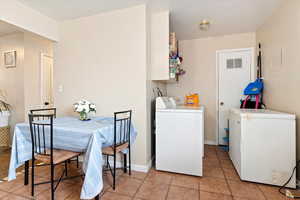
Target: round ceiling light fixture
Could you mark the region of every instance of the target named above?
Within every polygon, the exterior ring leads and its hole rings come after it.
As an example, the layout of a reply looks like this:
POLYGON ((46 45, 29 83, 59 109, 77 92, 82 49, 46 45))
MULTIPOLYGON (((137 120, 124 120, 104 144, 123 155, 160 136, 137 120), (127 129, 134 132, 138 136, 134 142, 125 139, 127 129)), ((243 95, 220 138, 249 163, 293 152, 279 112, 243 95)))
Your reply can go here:
POLYGON ((199 25, 200 30, 205 31, 207 31, 209 28, 211 23, 207 20, 205 19, 201 21, 199 25))

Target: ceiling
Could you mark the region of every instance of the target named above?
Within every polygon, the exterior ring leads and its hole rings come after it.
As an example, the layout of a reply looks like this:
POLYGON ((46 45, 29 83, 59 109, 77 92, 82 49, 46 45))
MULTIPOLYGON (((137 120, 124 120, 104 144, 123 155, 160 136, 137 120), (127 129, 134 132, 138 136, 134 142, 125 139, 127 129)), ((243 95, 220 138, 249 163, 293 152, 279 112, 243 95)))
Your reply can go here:
POLYGON ((22 30, 17 27, 13 25, 7 23, 0 20, 0 36, 11 34, 16 32, 20 32, 22 30))
POLYGON ((22 3, 58 21, 66 20, 91 15, 115 9, 124 8, 140 4, 147 3, 153 12, 154 11, 169 9, 171 13, 171 27, 173 31, 175 31, 179 39, 190 39, 213 36, 237 33, 256 31, 259 26, 263 23, 284 0, 84 0, 74 0, 70 1, 54 0, 45 1, 37 0, 17 0, 22 3), (200 31, 198 24, 203 19, 207 19, 211 21, 212 25, 208 31, 200 31))

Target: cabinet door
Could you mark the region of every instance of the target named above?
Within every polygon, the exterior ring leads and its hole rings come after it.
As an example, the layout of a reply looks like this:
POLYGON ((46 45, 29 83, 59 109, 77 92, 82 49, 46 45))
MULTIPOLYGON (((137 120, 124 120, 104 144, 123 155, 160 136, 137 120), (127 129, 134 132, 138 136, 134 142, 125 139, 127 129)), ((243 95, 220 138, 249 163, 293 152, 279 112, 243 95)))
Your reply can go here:
POLYGON ((151 74, 151 79, 154 80, 169 80, 169 25, 169 11, 164 11, 166 12, 155 13, 152 15, 151 20, 151 74))
POLYGON ((232 161, 237 171, 241 178, 241 122, 240 118, 231 117, 229 123, 230 132, 229 135, 229 154, 232 161))

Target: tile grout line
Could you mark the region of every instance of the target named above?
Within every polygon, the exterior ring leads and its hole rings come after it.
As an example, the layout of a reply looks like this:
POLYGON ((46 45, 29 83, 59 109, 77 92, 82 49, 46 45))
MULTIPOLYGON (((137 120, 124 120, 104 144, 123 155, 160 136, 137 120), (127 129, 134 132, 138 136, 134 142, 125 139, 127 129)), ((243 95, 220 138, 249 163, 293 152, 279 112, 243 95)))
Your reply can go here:
POLYGON ((5 197, 6 197, 10 195, 21 197, 25 199, 33 200, 35 198, 31 197, 30 197, 18 194, 10 192, 5 192, 9 194, 4 196, 5 197))
POLYGON ((133 196, 132 199, 136 198, 138 196, 136 196, 142 186, 145 182, 146 178, 148 177, 151 170, 151 167, 150 169, 147 173, 146 177, 144 178, 142 182, 133 196))
MULTIPOLYGON (((229 184, 230 181, 238 181, 228 178, 225 174, 225 169, 227 169, 228 168, 222 166, 221 163, 222 160, 227 160, 222 154, 218 154, 217 147, 213 150, 216 154, 216 158, 224 175, 224 178, 222 178, 212 177, 215 178, 225 180, 231 195, 230 194, 231 198, 235 198, 235 196, 233 196, 233 193, 229 184)), ((140 184, 137 188, 136 192, 131 196, 123 194, 117 193, 115 194, 118 194, 126 196, 132 199, 138 198, 140 199, 144 199, 137 196, 137 195, 144 183, 146 183, 147 178, 150 176, 151 170, 153 170, 153 168, 151 168, 146 174, 144 178, 142 179, 135 177, 130 176, 124 173, 120 174, 119 178, 120 177, 128 177, 132 179, 141 180, 140 184)), ((1 189, 0 190, 6 193, 4 197, 11 195, 22 197, 25 199, 36 199, 30 197, 24 196, 11 192, 3 191, 5 190, 1 189)), ((171 178, 169 182, 168 187, 166 195, 164 199, 168 199, 168 197, 170 190, 172 186, 172 180, 173 182, 175 176, 171 174, 171 178)), ((260 185, 255 184, 258 189, 263 195, 263 196, 266 200, 268 199, 266 195, 259 186, 260 185)), ((198 184, 199 195, 199 199, 201 199, 200 195, 201 189, 201 179, 199 179, 198 184)), ((205 192, 207 192, 215 194, 220 194, 222 193, 215 192, 211 192, 203 190, 205 192)), ((103 194, 107 192, 108 192, 109 186, 103 193, 101 196, 105 195, 103 194)), ((41 178, 48 178, 45 176, 38 176, 41 178)), ((67 185, 71 185, 73 183, 66 183, 67 185)), ((179 186, 178 187, 187 188, 189 187, 179 186)), ((49 189, 44 189, 41 193, 47 190, 49 189)), ((67 196, 68 198, 71 194, 67 196)))
MULTIPOLYGON (((136 195, 141 187, 145 181, 149 174, 149 172, 145 174, 148 174, 144 177, 146 178, 141 179, 127 175, 129 176, 127 178, 138 180, 143 182, 139 185, 139 186, 137 190, 134 194, 135 195, 131 196, 127 194, 120 193, 112 191, 109 191, 109 188, 111 188, 111 186, 107 188, 102 192, 101 191, 100 197, 102 197, 105 193, 109 192, 118 194, 119 195, 120 195, 132 198, 133 200, 136 196, 136 195)), ((123 173, 120 175, 118 176, 121 177, 126 178, 126 174, 128 173, 123 173)))
MULTIPOLYGON (((122 194, 118 193, 113 190, 114 191, 109 191, 110 188, 112 188, 112 185, 108 185, 110 186, 105 189, 102 188, 102 190, 99 194, 100 200, 101 198, 104 194, 108 192, 115 193, 117 194, 126 196, 130 197, 132 197, 124 194, 122 194)), ((117 185, 117 179, 120 178, 121 178, 125 175, 123 174, 119 175, 115 174, 117 175, 116 178, 116 187, 117 185)), ((103 186, 104 186, 103 176, 103 172, 102 174, 102 178, 103 186)), ((111 176, 110 172, 108 173, 109 175, 107 176, 111 176)), ((118 168, 117 170, 119 170, 118 168)))
MULTIPOLYGON (((225 181, 231 194, 230 196, 231 196, 233 200, 234 198, 233 193, 228 182, 227 177, 225 174, 225 172, 223 167, 222 164, 221 167, 224 177, 225 181)), ((220 163, 221 164, 221 160, 220 162, 221 159, 219 157, 217 153, 217 160, 218 159, 220 163)), ((215 147, 218 148, 218 147, 219 146, 215 147)), ((216 154, 217 152, 217 151, 216 149, 216 154)))
POLYGON ((258 185, 255 186, 258 188, 258 189, 263 195, 265 199, 266 200, 268 200, 268 198, 258 185))
MULTIPOLYGON (((224 174, 224 178, 216 177, 207 176, 207 177, 221 180, 225 180, 227 184, 230 191, 231 195, 227 195, 228 196, 232 197, 233 198, 235 197, 232 194, 229 184, 227 183, 225 174, 224 174)), ((202 191, 199 184, 199 191, 215 194, 220 195, 226 195, 222 193, 215 192, 203 190, 202 191)), ((216 158, 217 158, 219 164, 221 165, 221 164, 220 160, 224 160, 225 159, 219 159, 219 157, 217 153, 216 147, 214 150, 216 154, 216 158)), ((221 167, 223 166, 217 167, 221 169, 223 173, 224 173, 223 167, 221 167)), ((200 198, 201 200, 201 197, 200 198)))
POLYGON ((168 187, 167 193, 165 199, 165 200, 169 199, 168 198, 169 193, 172 182, 174 177, 173 176, 172 174, 170 182, 168 185, 167 183, 168 187))
MULTIPOLYGON (((237 182, 237 180, 227 178, 225 174, 224 168, 225 169, 229 169, 230 168, 221 167, 222 170, 225 176, 225 179, 229 187, 230 192, 233 194, 229 185, 228 182, 229 181, 237 182)), ((254 184, 263 195, 265 199, 266 200, 268 200, 268 197, 266 195, 259 186, 259 184, 255 183, 254 184)), ((226 160, 227 159, 223 159, 218 156, 217 157, 218 161, 222 160, 226 160)), ((210 193, 220 194, 221 193, 211 192, 210 193)), ((235 198, 232 194, 231 197, 235 198)), ((217 178, 215 179, 219 179, 221 178, 217 178)), ((233 170, 235 170, 234 167, 233 170)), ((231 161, 230 158, 229 160, 231 161)))
MULTIPOLYGON (((47 189, 45 189, 36 194, 34 197, 30 196, 24 195, 19 194, 12 191, 13 192, 8 192, 13 195, 22 197, 26 199, 30 199, 31 200, 37 198, 35 197, 43 193, 44 192, 49 190, 49 188, 47 189)), ((35 175, 35 178, 39 178, 46 179, 50 177, 46 177, 46 174, 45 176, 41 175, 35 175)), ((18 189, 22 187, 31 187, 30 183, 29 185, 25 186, 25 185, 20 186, 18 189)), ((66 182, 64 184, 71 186, 73 184, 66 182)), ((24 175, 24 171, 20 172, 23 174, 21 175, 24 175)), ((73 194, 71 194, 66 197, 67 198, 71 195, 73 194)))
MULTIPOLYGON (((5 197, 8 196, 11 193, 7 192, 8 191, 0 190, 1 192, 4 192, 5 194, 3 197, 5 197)), ((2 197, 1 198, 2 198, 2 197)))
POLYGON ((204 175, 203 173, 202 176, 199 180, 198 183, 198 190, 199 198, 198 199, 200 200, 201 196, 200 198, 201 192, 201 180, 204 175))
MULTIPOLYGON (((225 179, 228 185, 229 189, 231 193, 232 198, 236 198, 233 196, 233 192, 232 192, 229 184, 228 181, 235 181, 237 180, 232 180, 227 178, 225 174, 224 168, 222 167, 221 167, 225 177, 225 179)), ((268 200, 267 196, 265 194, 260 188, 257 184, 254 184, 257 188, 263 195, 265 199, 266 200, 268 200)), ((220 156, 217 156, 219 160, 223 160, 218 157, 220 156)), ((230 159, 230 158, 228 159, 232 162, 230 159)))

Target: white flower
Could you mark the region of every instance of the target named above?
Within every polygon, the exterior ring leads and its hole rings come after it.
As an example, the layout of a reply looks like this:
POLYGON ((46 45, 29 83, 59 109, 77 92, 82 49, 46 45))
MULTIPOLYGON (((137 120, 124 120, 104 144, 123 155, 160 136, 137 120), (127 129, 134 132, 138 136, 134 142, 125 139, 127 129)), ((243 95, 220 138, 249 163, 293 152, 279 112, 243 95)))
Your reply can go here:
POLYGON ((76 109, 76 112, 82 112, 84 108, 82 106, 78 106, 76 109))
POLYGON ((81 100, 79 101, 72 106, 74 106, 74 110, 75 112, 79 112, 79 113, 81 112, 88 113, 92 111, 96 111, 96 106, 95 104, 90 102, 86 100, 81 100))
POLYGON ((85 113, 89 113, 90 111, 89 105, 88 104, 84 104, 86 105, 83 105, 83 110, 84 108, 85 113))

